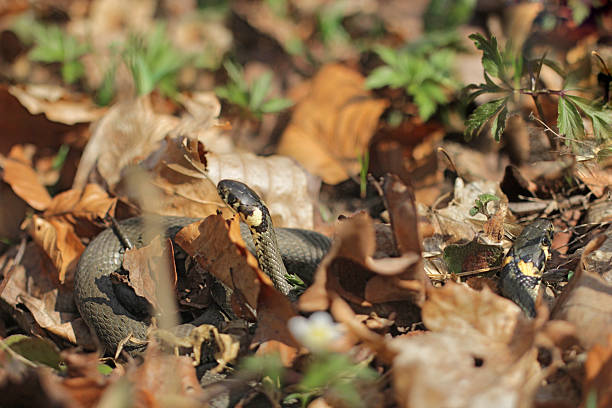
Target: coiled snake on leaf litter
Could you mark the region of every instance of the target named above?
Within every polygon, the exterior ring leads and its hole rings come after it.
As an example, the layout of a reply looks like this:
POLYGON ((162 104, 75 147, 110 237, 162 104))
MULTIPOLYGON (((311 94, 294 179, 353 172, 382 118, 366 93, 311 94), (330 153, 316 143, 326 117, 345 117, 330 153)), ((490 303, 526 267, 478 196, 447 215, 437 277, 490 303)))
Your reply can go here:
MULTIPOLYGON (((74 293, 75 301, 81 315, 90 328, 95 332, 107 351, 114 352, 119 344, 132 336, 137 339, 146 340, 148 324, 135 310, 133 305, 140 303, 133 290, 113 283, 110 276, 114 272, 121 273, 125 244, 111 227, 98 235, 88 246, 80 258, 75 275, 74 293)), ((311 282, 316 267, 327 252, 331 244, 330 238, 313 231, 289 228, 273 228, 268 210, 256 194, 249 187, 237 181, 223 180, 218 185, 219 194, 242 218, 249 226, 241 222, 241 235, 251 252, 255 252, 262 270, 268 274, 277 288, 284 294, 289 294, 292 288, 285 278, 288 270, 306 282, 311 282)), ((181 228, 198 220, 193 218, 166 216, 132 217, 119 222, 116 228, 137 248, 148 244, 145 239, 145 224, 154 225, 162 231, 164 236, 172 239, 181 228)), ((127 342, 123 348, 128 351, 138 350, 144 346, 139 342, 127 342)))
MULTIPOLYGON (((125 243, 111 227, 98 235, 83 252, 76 269, 74 289, 75 302, 81 315, 109 352, 114 352, 120 343, 131 337, 144 341, 147 337, 148 319, 134 312, 134 305, 140 302, 133 290, 112 282, 111 274, 115 272, 121 273, 125 243)), ((330 238, 313 231, 288 228, 273 228, 268 210, 256 193, 243 183, 231 180, 222 180, 218 185, 219 194, 229 206, 242 217, 241 234, 250 251, 255 253, 262 270, 270 276, 275 286, 281 293, 291 296, 293 287, 286 279, 287 272, 297 275, 307 283, 311 282, 316 267, 331 247, 330 238)), ((547 220, 538 220, 525 228, 505 258, 501 278, 502 293, 514 301, 530 316, 535 315, 535 302, 542 272, 548 255, 552 236, 552 223, 547 220)), ((192 217, 158 216, 136 217, 120 221, 117 226, 119 232, 137 248, 149 244, 145 238, 145 225, 149 222, 161 229, 164 236, 172 239, 181 228, 198 220, 192 217)), ((128 341, 122 346, 129 352, 141 349, 144 343, 128 341)))

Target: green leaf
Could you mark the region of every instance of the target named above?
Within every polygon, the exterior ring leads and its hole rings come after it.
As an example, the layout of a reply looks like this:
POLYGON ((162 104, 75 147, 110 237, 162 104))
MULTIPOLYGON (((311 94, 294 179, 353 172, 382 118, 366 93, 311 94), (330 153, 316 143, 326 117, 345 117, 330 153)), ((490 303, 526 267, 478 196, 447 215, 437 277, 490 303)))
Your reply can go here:
POLYGON ((42 364, 58 370, 60 369, 60 365, 61 359, 59 351, 55 345, 46 339, 35 337, 30 337, 23 335, 17 334, 8 337, 3 340, 0 340, 0 349, 4 349, 8 348, 14 352, 20 355, 29 361, 37 365, 42 364))
POLYGON ((490 40, 485 39, 481 34, 476 33, 470 35, 469 38, 473 40, 477 48, 483 51, 482 64, 486 72, 495 77, 502 78, 504 74, 504 69, 502 56, 499 50, 495 36, 491 36, 490 40))
POLYGON ((612 111, 608 109, 604 109, 602 106, 594 104, 584 98, 571 95, 565 95, 571 102, 584 112, 587 117, 592 121, 594 134, 598 140, 604 140, 612 137, 612 111))
POLYGON ((484 124, 496 114, 508 101, 509 97, 504 97, 481 105, 468 117, 465 123, 466 127, 464 134, 466 140, 470 140, 481 128, 484 124))
MULTIPOLYGON (((581 116, 573 102, 566 95, 559 98, 558 107, 558 125, 559 131, 569 139, 572 140, 584 136, 584 128, 581 116)), ((565 142, 569 144, 569 141, 565 142)))
POLYGON ((506 103, 495 118, 492 123, 490 132, 494 137, 496 141, 500 141, 501 136, 505 129, 508 111, 506 103))
POLYGON ((263 103, 260 109, 262 113, 273 113, 281 111, 293 106, 294 102, 292 100, 283 98, 275 98, 270 100, 263 103))
POLYGON ((471 18, 476 4, 476 0, 431 0, 424 14, 423 18, 426 31, 443 30, 449 30, 467 22, 471 18))
POLYGON ((98 364, 97 367, 97 371, 101 374, 107 376, 111 374, 113 370, 113 368, 108 365, 104 364, 98 364))
POLYGON ((437 106, 436 102, 432 99, 430 94, 424 89, 417 88, 414 92, 412 92, 414 99, 419 111, 419 115, 422 120, 425 121, 427 120, 435 113, 437 106))
POLYGON ((65 82, 70 84, 73 83, 84 75, 85 71, 83 64, 79 61, 70 61, 63 64, 61 69, 62 77, 65 82))
POLYGON ((382 66, 373 70, 371 74, 367 78, 364 85, 366 89, 374 89, 381 88, 386 86, 390 86, 398 81, 396 81, 397 74, 391 67, 387 66, 382 66))
POLYGON ((398 63, 398 51, 392 48, 383 46, 375 46, 374 50, 384 63, 390 66, 396 66, 398 63))
POLYGON ((248 91, 248 84, 246 83, 242 69, 239 65, 234 63, 230 61, 226 61, 224 64, 224 68, 225 68, 231 81, 235 83, 240 89, 246 92, 248 91))
POLYGON ((101 106, 105 106, 109 104, 112 100, 114 96, 115 92, 115 79, 116 65, 114 64, 105 72, 103 81, 96 93, 95 99, 97 104, 101 106))
POLYGON ((266 72, 254 81, 250 91, 249 109, 252 111, 256 111, 260 106, 264 100, 269 90, 271 83, 272 79, 272 75, 270 72, 266 72))

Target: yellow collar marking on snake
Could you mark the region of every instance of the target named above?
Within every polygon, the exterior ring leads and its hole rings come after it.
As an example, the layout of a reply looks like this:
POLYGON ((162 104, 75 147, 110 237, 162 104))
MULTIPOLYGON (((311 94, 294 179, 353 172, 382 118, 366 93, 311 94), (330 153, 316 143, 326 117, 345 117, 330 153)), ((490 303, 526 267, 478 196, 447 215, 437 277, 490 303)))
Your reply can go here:
POLYGON ((244 219, 246 223, 250 226, 260 226, 263 220, 263 215, 262 211, 258 208, 253 208, 253 212, 251 214, 244 216, 244 219))
POLYGON ((521 259, 517 264, 517 266, 521 273, 527 276, 536 277, 540 277, 541 272, 535 267, 533 262, 525 262, 521 259))

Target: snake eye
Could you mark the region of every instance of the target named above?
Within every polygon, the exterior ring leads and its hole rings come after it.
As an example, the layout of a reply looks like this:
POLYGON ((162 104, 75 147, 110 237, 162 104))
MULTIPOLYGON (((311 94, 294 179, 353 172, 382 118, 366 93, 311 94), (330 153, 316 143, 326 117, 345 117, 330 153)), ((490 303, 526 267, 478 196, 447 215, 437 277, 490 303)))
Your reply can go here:
POLYGON ((540 241, 540 245, 544 247, 549 247, 551 246, 551 242, 550 237, 546 236, 543 236, 540 241))

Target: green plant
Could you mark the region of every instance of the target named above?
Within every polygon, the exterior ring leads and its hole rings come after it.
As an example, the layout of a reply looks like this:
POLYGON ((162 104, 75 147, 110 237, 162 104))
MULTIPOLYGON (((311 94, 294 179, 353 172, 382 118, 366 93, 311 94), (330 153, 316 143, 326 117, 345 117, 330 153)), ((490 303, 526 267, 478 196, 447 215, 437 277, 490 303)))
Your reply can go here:
POLYGON ((301 402, 302 407, 306 407, 314 397, 325 394, 330 394, 344 402, 345 406, 358 407, 366 407, 366 403, 359 390, 369 383, 373 383, 378 377, 377 373, 365 363, 355 364, 346 354, 330 353, 317 354, 315 359, 308 365, 302 379, 296 387, 298 391, 289 395, 283 400, 287 403, 296 400, 301 402))
POLYGON ((418 107, 420 117, 424 120, 429 119, 436 111, 438 106, 446 104, 449 100, 450 91, 454 91, 460 89, 460 83, 454 79, 451 69, 456 52, 456 35, 451 32, 436 32, 428 35, 421 41, 411 44, 405 48, 398 50, 382 46, 376 46, 374 50, 385 64, 373 70, 365 82, 366 88, 371 89, 381 88, 387 86, 394 88, 403 88, 407 94, 411 96, 418 107))
POLYGON ((482 61, 485 84, 471 84, 466 89, 472 92, 467 99, 471 101, 479 95, 488 94, 502 95, 501 97, 480 105, 466 120, 465 138, 469 139, 481 130, 484 124, 491 121, 489 132, 498 141, 503 132, 510 112, 510 103, 522 95, 527 95, 532 98, 540 117, 545 118, 539 100, 542 95, 554 95, 558 97, 558 116, 557 124, 560 135, 568 145, 584 137, 585 131, 580 111, 591 120, 594 135, 598 142, 602 142, 612 134, 612 111, 602 103, 596 103, 584 98, 570 94, 571 76, 566 75, 556 63, 543 57, 532 60, 520 55, 515 54, 509 44, 503 51, 499 49, 495 36, 488 39, 479 34, 470 35, 477 48, 483 51, 482 61), (543 65, 549 66, 567 81, 562 90, 553 90, 542 88, 539 78, 543 65))
POLYGON ((481 213, 490 219, 490 215, 487 209, 487 204, 492 201, 500 201, 499 197, 491 194, 486 193, 484 194, 480 194, 475 201, 474 205, 469 212, 470 216, 474 216, 479 213, 481 213))
POLYGON ((61 66, 61 74, 64 81, 68 83, 73 83, 83 76, 85 71, 83 65, 78 59, 90 50, 89 45, 81 43, 74 37, 63 31, 59 26, 53 25, 44 25, 39 23, 30 16, 25 16, 15 22, 13 30, 25 44, 33 44, 33 48, 29 52, 28 57, 33 61, 48 63, 59 63, 61 66))
POLYGON ((159 89, 163 94, 171 96, 177 92, 176 79, 179 70, 188 63, 189 58, 178 52, 167 37, 164 24, 158 24, 152 32, 146 37, 132 35, 126 44, 122 53, 122 57, 132 74, 138 95, 148 94, 155 89, 159 89))
POLYGON ((369 166, 369 150, 365 150, 364 154, 358 156, 359 161, 360 165, 360 195, 362 199, 366 197, 367 185, 367 177, 369 166))
POLYGON ((264 73, 249 85, 244 78, 244 73, 242 67, 234 63, 228 61, 223 64, 229 77, 229 82, 215 89, 216 94, 220 97, 250 113, 257 118, 261 118, 264 113, 273 113, 281 111, 293 105, 292 100, 281 98, 267 98, 269 92, 272 79, 272 73, 268 72, 264 73))

